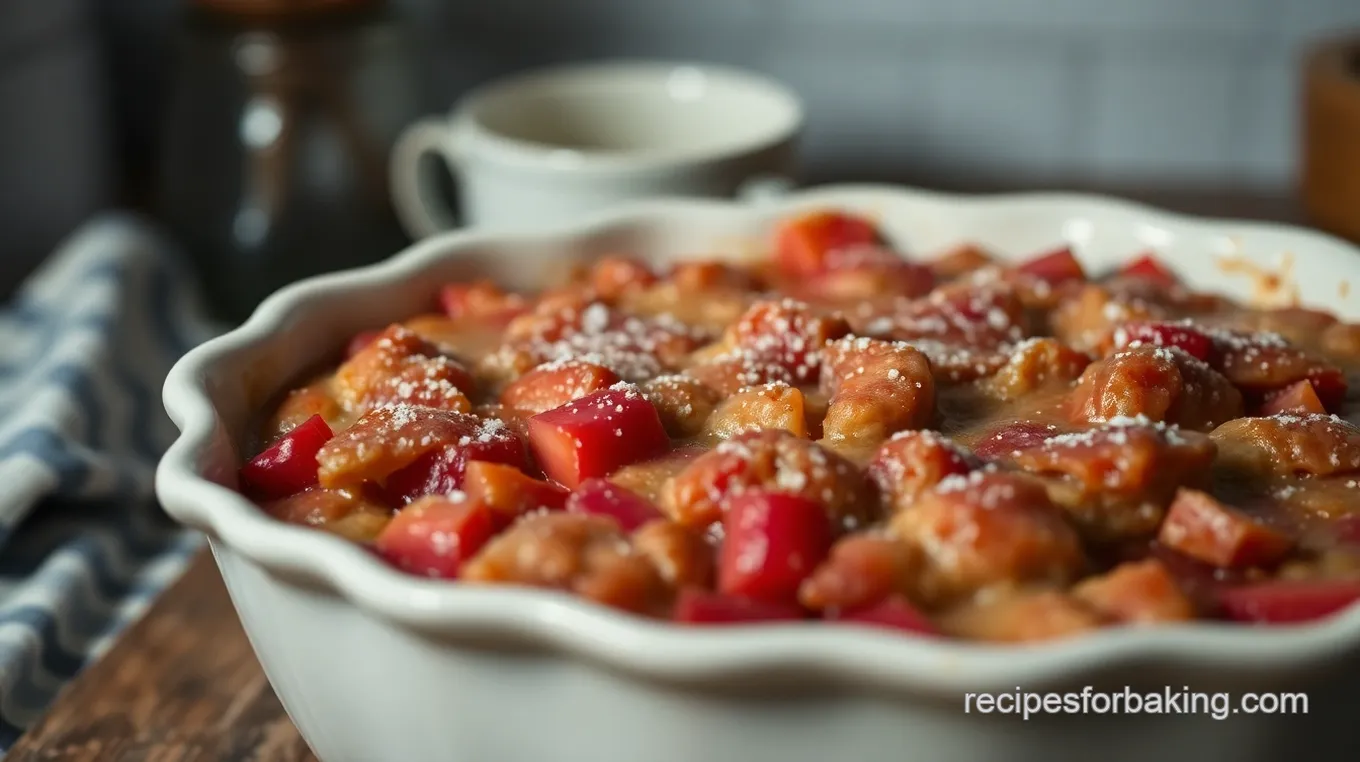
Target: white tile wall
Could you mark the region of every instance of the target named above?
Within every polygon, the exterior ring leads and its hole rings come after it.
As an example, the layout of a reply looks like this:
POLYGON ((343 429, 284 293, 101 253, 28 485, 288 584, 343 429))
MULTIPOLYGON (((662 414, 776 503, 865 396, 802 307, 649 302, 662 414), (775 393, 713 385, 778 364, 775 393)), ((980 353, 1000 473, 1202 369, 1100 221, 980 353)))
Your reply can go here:
POLYGON ((1360 3, 1356 0, 1277 0, 1270 9, 1269 18, 1272 22, 1267 28, 1269 32, 1292 43, 1310 36, 1325 35, 1339 28, 1360 28, 1360 3))
POLYGON ((1262 10, 1274 4, 1292 3, 1297 0, 954 0, 946 4, 953 12, 955 19, 964 24, 982 24, 1003 28, 1030 28, 1077 35, 1096 34, 1112 36, 1174 34, 1192 34, 1222 37, 1251 34, 1258 30, 1262 10))
POLYGON ((617 55, 693 58, 756 67, 788 81, 806 98, 811 118, 804 157, 813 175, 939 181, 979 179, 1012 185, 1091 180, 1139 182, 1176 181, 1281 185, 1291 181, 1296 150, 1298 56, 1310 38, 1348 28, 1360 29, 1360 0, 777 0, 499 0, 495 3, 397 0, 437 43, 431 61, 437 91, 447 100, 493 73, 558 61, 617 55))
POLYGON ((1095 172, 1104 177, 1177 175, 1200 176, 1217 180, 1231 167, 1237 153, 1234 127, 1241 125, 1233 109, 1241 74, 1239 61, 1222 50, 1210 48, 1195 50, 1160 50, 1153 56, 1147 51, 1120 49, 1097 51, 1094 63, 1094 94, 1090 110, 1091 152, 1089 159, 1095 172))
POLYGON ((1301 77, 1297 70, 1298 54, 1284 44, 1273 44, 1254 51, 1243 65, 1243 75, 1234 115, 1237 125, 1232 167, 1241 170, 1243 180, 1254 185, 1266 185, 1292 179, 1294 172, 1294 158, 1298 144, 1297 132, 1301 77))
POLYGON ((1060 46, 1038 45, 1027 39, 983 38, 949 46, 938 53, 937 77, 931 82, 934 132, 939 172, 987 179, 1014 176, 1058 176, 1073 169, 1071 157, 1080 154, 1080 146, 1090 139, 1082 118, 1071 118, 1085 79, 1077 58, 1060 46))
POLYGON ((757 64, 764 71, 796 87, 805 99, 809 122, 803 149, 808 169, 817 174, 851 173, 861 177, 876 175, 874 169, 886 159, 899 171, 918 172, 921 159, 936 147, 929 120, 934 113, 932 86, 938 75, 938 58, 918 49, 870 36, 852 44, 834 32, 814 33, 803 31, 784 38, 795 44, 773 45, 757 64), (853 81, 847 81, 846 71, 854 72, 853 81))
POLYGON ((773 18, 818 25, 849 27, 862 27, 867 24, 895 29, 910 27, 935 28, 948 23, 952 18, 949 3, 941 0, 760 0, 773 18))

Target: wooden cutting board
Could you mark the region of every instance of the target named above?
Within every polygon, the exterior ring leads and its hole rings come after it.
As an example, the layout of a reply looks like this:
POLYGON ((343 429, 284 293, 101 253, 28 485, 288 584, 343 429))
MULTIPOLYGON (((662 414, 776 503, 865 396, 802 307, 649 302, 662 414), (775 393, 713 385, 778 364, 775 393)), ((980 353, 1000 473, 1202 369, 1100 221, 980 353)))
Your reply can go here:
MULTIPOLYGON (((12 748, 5 762, 316 762, 271 689, 248 642, 211 556, 204 550, 184 575, 100 661, 88 669, 64 690, 46 716, 12 748)), ((1294 222, 1301 216, 1294 199, 1233 192, 1131 192, 1124 188, 1121 195, 1185 213, 1294 222)))

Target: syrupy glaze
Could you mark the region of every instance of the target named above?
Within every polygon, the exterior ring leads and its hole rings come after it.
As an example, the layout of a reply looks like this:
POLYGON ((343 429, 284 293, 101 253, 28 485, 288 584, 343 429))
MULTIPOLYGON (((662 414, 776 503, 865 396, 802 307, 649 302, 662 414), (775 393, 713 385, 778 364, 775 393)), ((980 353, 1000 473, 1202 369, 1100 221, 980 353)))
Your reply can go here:
POLYGON ((635 613, 693 624, 804 618, 892 627, 920 635, 1016 642, 1063 637, 1104 627, 1213 617, 1255 623, 1300 622, 1330 615, 1360 596, 1360 405, 1351 390, 1360 367, 1360 326, 1302 308, 1259 310, 1186 288, 1152 257, 1137 258, 1119 272, 1087 274, 1065 249, 1008 267, 971 245, 920 261, 901 255, 866 221, 837 211, 789 219, 776 230, 769 259, 747 266, 695 260, 655 273, 628 257, 610 256, 539 294, 507 294, 491 283, 449 284, 438 308, 353 341, 343 362, 285 395, 261 430, 266 452, 242 469, 243 482, 271 514, 366 542, 400 569, 468 584, 509 583, 561 589, 635 613))

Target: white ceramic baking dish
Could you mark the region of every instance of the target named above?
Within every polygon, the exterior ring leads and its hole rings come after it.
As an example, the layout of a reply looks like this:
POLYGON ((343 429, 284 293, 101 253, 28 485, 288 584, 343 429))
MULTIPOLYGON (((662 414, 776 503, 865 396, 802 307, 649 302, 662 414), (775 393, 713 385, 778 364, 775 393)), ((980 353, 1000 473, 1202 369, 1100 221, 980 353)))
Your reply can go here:
POLYGON ((762 206, 691 200, 644 203, 555 231, 521 235, 463 231, 425 240, 383 264, 298 282, 269 298, 245 325, 192 351, 172 370, 165 387, 165 405, 182 432, 159 466, 157 492, 172 516, 207 533, 230 594, 272 684, 308 742, 325 762, 791 762, 832 760, 1131 760, 1192 758, 1200 762, 1266 760, 1307 749, 1329 732, 1350 733, 1360 639, 1360 609, 1316 626, 1267 630, 1209 624, 1106 631, 1078 640, 1021 648, 914 639, 884 632, 815 623, 694 630, 640 620, 555 593, 515 588, 474 588, 402 575, 342 538, 274 521, 233 490, 243 447, 263 405, 301 372, 334 358, 347 337, 423 309, 441 283, 477 275, 522 288, 551 282, 566 263, 626 250, 662 262, 688 256, 751 255, 774 219, 800 208, 833 206, 870 213, 907 252, 933 253, 961 241, 978 241, 1004 256, 1021 257, 1067 241, 1092 271, 1110 268, 1141 250, 1156 249, 1190 283, 1249 299, 1298 293, 1306 303, 1360 320, 1351 284, 1360 285, 1360 251, 1322 234, 1272 225, 1196 220, 1110 199, 1072 195, 950 196, 889 187, 841 186, 808 190, 762 206), (1238 715, 1224 720, 1175 714, 1019 716, 965 712, 965 693, 1081 690, 1305 691, 1309 717, 1285 719, 1238 715), (1247 270, 1278 272, 1283 285, 1270 290, 1247 270))

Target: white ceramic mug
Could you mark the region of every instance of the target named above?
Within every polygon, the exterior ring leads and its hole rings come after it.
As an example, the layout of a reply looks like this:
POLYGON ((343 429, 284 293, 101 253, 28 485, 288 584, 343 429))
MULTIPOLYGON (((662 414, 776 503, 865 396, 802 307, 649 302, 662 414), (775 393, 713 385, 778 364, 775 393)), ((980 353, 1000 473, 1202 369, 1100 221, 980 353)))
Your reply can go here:
POLYGON ((391 168, 394 203, 404 227, 417 239, 463 224, 518 228, 554 224, 613 204, 644 197, 762 195, 787 189, 804 112, 793 91, 760 75, 718 66, 651 62, 609 62, 548 69, 493 83, 470 94, 447 118, 426 118, 407 129, 393 149, 391 168), (430 156, 442 157, 458 182, 461 214, 456 216, 440 198, 430 156))

